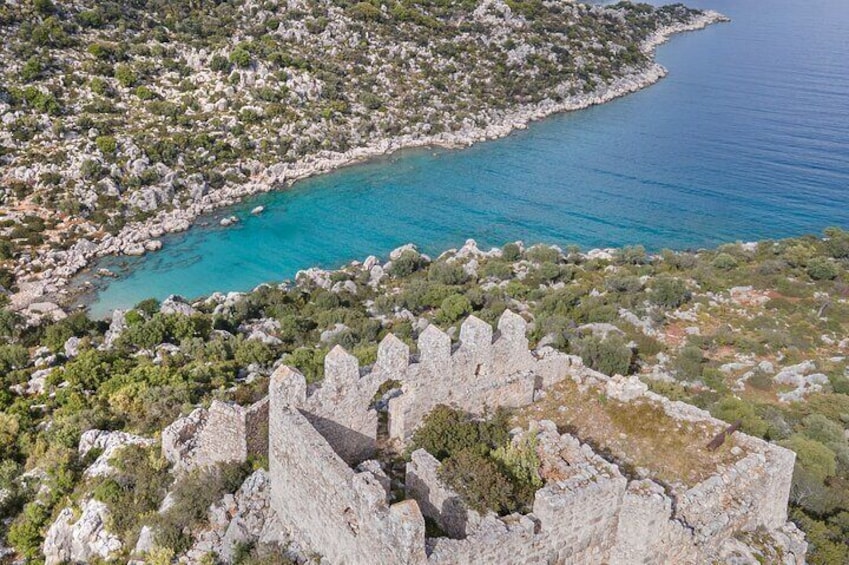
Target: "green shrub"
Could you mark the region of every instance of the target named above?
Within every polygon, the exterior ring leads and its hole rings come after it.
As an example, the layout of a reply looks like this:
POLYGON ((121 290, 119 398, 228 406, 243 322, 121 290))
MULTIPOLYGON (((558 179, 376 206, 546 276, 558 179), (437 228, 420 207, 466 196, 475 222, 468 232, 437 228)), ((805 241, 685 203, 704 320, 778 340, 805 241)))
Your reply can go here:
POLYGON ((840 259, 849 258, 849 233, 836 227, 832 227, 825 230, 826 240, 824 244, 826 250, 830 256, 836 259, 840 259))
POLYGON ((428 280, 436 283, 448 285, 458 285, 462 284, 468 280, 468 276, 462 267, 457 263, 448 263, 444 261, 440 261, 432 264, 428 270, 428 280))
POLYGON ((758 437, 764 437, 768 430, 769 426, 756 412, 752 404, 733 397, 728 397, 711 406, 710 411, 713 416, 730 424, 740 420, 743 431, 751 435, 758 437))
POLYGON ((41 544, 43 540, 42 532, 50 517, 50 509, 40 502, 30 502, 25 506, 23 511, 14 519, 9 528, 7 536, 8 542, 24 557, 31 560, 35 560, 41 556, 41 544))
POLYGON ((43 63, 40 58, 36 56, 31 56, 26 62, 22 68, 21 73, 21 80, 28 82, 35 80, 40 76, 44 69, 43 63))
POLYGON ((502 248, 502 260, 509 262, 513 262, 518 261, 521 257, 521 250, 519 246, 515 243, 506 243, 502 248))
POLYGON ((525 255, 528 260, 534 263, 543 263, 547 262, 552 263, 557 263, 560 259, 560 253, 555 249, 549 246, 543 245, 535 245, 528 250, 525 255))
POLYGON ((232 69, 232 64, 230 60, 220 54, 216 54, 211 58, 210 63, 210 69, 217 72, 228 72, 232 69))
POLYGON ((263 366, 270 365, 276 358, 274 350, 268 345, 259 340, 253 339, 247 339, 238 341, 237 343, 234 355, 236 361, 240 366, 245 367, 255 363, 263 366))
POLYGON ((469 300, 465 295, 458 294, 454 294, 447 297, 442 301, 437 317, 437 321, 444 324, 449 324, 457 321, 461 318, 472 312, 472 306, 469 300))
POLYGON ((405 250, 396 260, 392 261, 388 271, 391 276, 398 278, 406 277, 424 266, 425 262, 419 253, 413 250, 405 250))
POLYGON ((96 146, 103 154, 107 155, 111 155, 115 153, 117 149, 117 142, 115 138, 111 136, 98 136, 95 141, 96 146))
POLYGON ((677 278, 665 276, 659 276, 652 282, 650 298, 651 302, 665 308, 674 309, 679 307, 691 298, 691 294, 683 281, 677 278))
POLYGON ((486 278, 490 277, 502 280, 509 279, 513 274, 512 266, 505 261, 490 259, 482 267, 479 272, 479 276, 486 278))
POLYGON ((591 335, 581 338, 572 344, 572 352, 580 356, 586 365, 593 369, 608 375, 618 374, 623 375, 630 375, 633 356, 633 352, 627 345, 622 337, 617 334, 611 334, 605 339, 591 335))
POLYGON ((118 65, 115 70, 115 77, 119 84, 124 87, 127 88, 134 86, 138 79, 136 74, 132 67, 128 65, 118 65))
POLYGON ((242 68, 246 68, 250 66, 251 62, 251 56, 249 52, 241 46, 237 46, 229 55, 229 61, 233 64, 237 66, 242 68))
POLYGON ((6 345, 0 345, 0 375, 4 375, 14 370, 25 368, 29 361, 29 354, 26 348, 18 344, 10 344, 6 345))
POLYGON ((719 253, 712 262, 713 267, 718 269, 727 271, 735 268, 738 266, 738 262, 734 257, 727 253, 719 253))
POLYGON ((843 426, 832 421, 822 414, 812 414, 803 418, 800 429, 801 433, 808 438, 826 445, 833 444, 841 444, 846 442, 843 426))
POLYGON ((606 283, 608 290, 619 293, 632 294, 639 292, 642 288, 643 284, 638 276, 626 275, 624 276, 614 276, 607 278, 606 283))
POLYGON ((505 444, 509 438, 509 417, 506 411, 499 409, 491 418, 476 420, 465 412, 443 405, 438 405, 426 416, 412 437, 410 452, 422 448, 441 461, 466 450, 476 451, 481 454, 485 454, 505 444))
POLYGON ((702 349, 695 345, 685 345, 679 352, 674 361, 674 367, 677 377, 682 380, 693 381, 698 379, 702 376, 705 360, 702 349))
POLYGON ((806 270, 807 274, 814 280, 831 280, 837 277, 839 272, 836 266, 832 262, 825 258, 821 257, 814 257, 807 263, 806 270))
POLYGON ((492 510, 502 515, 510 513, 515 510, 512 485, 507 477, 501 471, 497 463, 489 458, 472 449, 467 449, 461 451, 444 462, 440 467, 438 473, 439 478, 452 487, 472 509, 482 513, 492 510))
POLYGON ((179 479, 172 490, 173 504, 163 513, 157 517, 155 541, 158 546, 173 549, 177 554, 188 548, 191 539, 187 532, 206 522, 209 506, 220 499, 225 493, 234 493, 241 485, 250 472, 250 465, 242 463, 221 463, 216 466, 193 470, 179 479))
POLYGON ((645 249, 642 245, 638 245, 634 246, 626 246, 616 251, 614 255, 614 260, 617 264, 626 265, 640 265, 648 263, 649 259, 645 249))
POLYGON ((142 85, 143 86, 139 86, 133 91, 136 97, 137 97, 141 100, 146 101, 152 100, 157 98, 157 94, 153 90, 146 86, 142 85))
POLYGON ((305 377, 308 383, 312 383, 320 381, 324 375, 324 368, 323 364, 327 351, 323 349, 317 349, 302 347, 292 352, 284 358, 284 363, 298 369, 305 377))
POLYGON ((348 8, 348 13, 352 18, 367 21, 377 21, 382 18, 382 14, 379 8, 368 2, 360 2, 348 8))

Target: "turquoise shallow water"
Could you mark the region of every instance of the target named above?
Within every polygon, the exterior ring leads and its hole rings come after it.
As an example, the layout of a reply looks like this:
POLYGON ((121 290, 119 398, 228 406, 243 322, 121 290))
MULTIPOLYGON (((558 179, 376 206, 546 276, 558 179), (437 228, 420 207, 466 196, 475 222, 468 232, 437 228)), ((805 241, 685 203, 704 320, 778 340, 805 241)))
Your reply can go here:
POLYGON ((675 38, 659 50, 658 58, 671 72, 666 79, 648 89, 600 107, 549 118, 511 136, 460 151, 414 150, 297 183, 292 190, 259 196, 221 214, 237 214, 243 221, 234 228, 218 228, 216 216, 187 233, 166 237, 164 250, 141 258, 107 258, 96 266, 122 270, 122 276, 100 291, 91 304, 92 315, 101 316, 113 308, 130 306, 147 297, 196 296, 218 290, 247 290, 262 282, 291 278, 297 270, 315 265, 333 267, 370 254, 383 255, 400 244, 412 241, 430 253, 457 246, 470 237, 487 246, 518 239, 580 245, 585 248, 640 243, 651 249, 700 247, 727 241, 784 237, 819 231, 829 225, 849 226, 849 4, 844 0, 701 0, 690 5, 720 10, 734 21, 675 38), (247 212, 259 203, 267 207, 264 214, 253 218, 247 212))

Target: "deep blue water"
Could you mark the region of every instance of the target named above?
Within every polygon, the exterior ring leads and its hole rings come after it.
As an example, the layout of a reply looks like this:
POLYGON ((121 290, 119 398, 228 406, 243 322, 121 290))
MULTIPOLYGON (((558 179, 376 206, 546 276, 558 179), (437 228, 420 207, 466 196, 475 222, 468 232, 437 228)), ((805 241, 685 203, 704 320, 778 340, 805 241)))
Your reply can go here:
POLYGON ((774 238, 817 232, 830 225, 849 227, 849 0, 698 0, 690 5, 722 11, 734 21, 677 37, 659 49, 658 60, 671 71, 665 81, 607 105, 544 120, 506 138, 459 151, 414 150, 297 183, 292 190, 259 196, 225 213, 237 213, 243 220, 236 228, 218 229, 216 217, 208 219, 209 226, 166 238, 164 250, 141 258, 110 258, 97 267, 124 268, 124 275, 102 290, 91 307, 95 316, 151 296, 162 298, 172 293, 195 296, 218 290, 247 290, 262 282, 291 278, 297 270, 315 265, 333 267, 370 254, 385 255, 394 247, 410 241, 433 253, 474 238, 482 245, 498 245, 518 239, 580 245, 585 248, 640 243, 651 249, 700 247, 728 241, 774 238), (262 216, 250 217, 247 211, 261 203, 268 209, 262 216))

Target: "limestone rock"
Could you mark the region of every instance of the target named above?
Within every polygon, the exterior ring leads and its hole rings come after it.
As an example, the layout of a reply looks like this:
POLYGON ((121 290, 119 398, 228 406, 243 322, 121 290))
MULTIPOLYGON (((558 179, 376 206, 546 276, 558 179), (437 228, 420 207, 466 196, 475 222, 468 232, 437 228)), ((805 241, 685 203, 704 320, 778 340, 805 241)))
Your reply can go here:
POLYGON ((122 448, 128 445, 149 446, 156 442, 152 439, 143 437, 119 431, 109 431, 93 429, 85 432, 81 436, 78 449, 82 458, 93 449, 101 449, 101 453, 92 465, 85 470, 85 477, 94 477, 108 475, 112 470, 109 460, 122 448))
POLYGON ((190 316, 197 314, 197 310, 187 303, 185 299, 176 295, 171 295, 162 302, 160 306, 160 313, 167 314, 180 314, 186 316, 190 316))
POLYGON ((46 565, 57 565, 64 562, 89 562, 95 558, 106 559, 112 554, 121 550, 122 544, 119 538, 105 529, 110 515, 106 505, 93 499, 88 499, 81 504, 81 512, 79 518, 75 520, 75 512, 70 508, 63 509, 48 530, 44 540, 43 550, 46 565))

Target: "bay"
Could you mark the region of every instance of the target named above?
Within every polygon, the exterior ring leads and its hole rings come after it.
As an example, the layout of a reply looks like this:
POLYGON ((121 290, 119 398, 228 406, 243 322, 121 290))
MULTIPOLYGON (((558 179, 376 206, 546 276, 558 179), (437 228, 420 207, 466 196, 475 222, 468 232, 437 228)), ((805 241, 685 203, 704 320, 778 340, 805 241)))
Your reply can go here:
POLYGON ((651 250, 697 248, 736 240, 747 241, 815 233, 830 225, 849 227, 849 24, 849 3, 844 0, 700 0, 689 5, 717 10, 732 18, 732 22, 676 37, 658 50, 658 60, 671 71, 667 78, 645 90, 598 107, 549 118, 502 139, 459 150, 410 150, 297 183, 292 189, 258 196, 208 219, 185 233, 165 237, 163 250, 138 258, 106 258, 96 265, 121 273, 118 279, 98 281, 99 291, 88 299, 92 316, 105 316, 111 309, 128 307, 145 298, 178 294, 191 297, 216 291, 247 290, 260 283, 283 280, 310 266, 335 267, 371 254, 386 256, 393 247, 412 241, 424 252, 437 253, 474 237, 482 247, 518 240, 579 245, 586 248, 642 244, 651 250), (220 228, 216 219, 233 213, 242 219, 236 227, 220 228), (258 204, 266 207, 264 214, 252 217, 248 212, 258 204))

